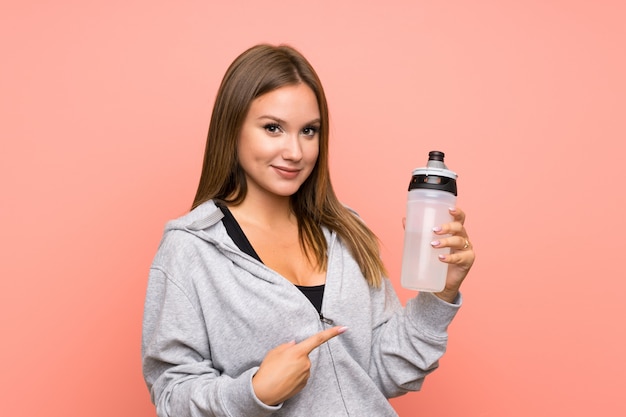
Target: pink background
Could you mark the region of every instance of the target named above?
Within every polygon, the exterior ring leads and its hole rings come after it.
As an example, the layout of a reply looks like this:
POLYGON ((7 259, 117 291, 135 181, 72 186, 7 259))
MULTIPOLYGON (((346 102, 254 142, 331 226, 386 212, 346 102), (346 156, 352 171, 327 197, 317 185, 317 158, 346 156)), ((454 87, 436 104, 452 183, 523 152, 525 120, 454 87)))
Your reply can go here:
MULTIPOLYGON (((329 1, 151 1, 3 1, 0 7, 0 217, 0 332, 2 416, 154 416, 140 370, 140 327, 147 272, 166 221, 188 210, 198 181, 207 126, 216 89, 228 64, 244 49, 259 42, 289 43, 300 49, 320 72, 330 102, 332 126, 331 153, 334 184, 343 202, 357 209, 383 241, 383 254, 394 281, 398 284, 405 196, 411 169, 424 163, 428 150, 445 150, 449 167, 459 173, 459 205, 468 212, 468 226, 479 258, 464 288, 465 305, 452 327, 448 353, 421 392, 392 401, 401 416, 625 416, 626 347, 624 169, 626 125, 626 8, 622 1, 329 1)), ((397 286, 403 302, 413 294, 397 286)))

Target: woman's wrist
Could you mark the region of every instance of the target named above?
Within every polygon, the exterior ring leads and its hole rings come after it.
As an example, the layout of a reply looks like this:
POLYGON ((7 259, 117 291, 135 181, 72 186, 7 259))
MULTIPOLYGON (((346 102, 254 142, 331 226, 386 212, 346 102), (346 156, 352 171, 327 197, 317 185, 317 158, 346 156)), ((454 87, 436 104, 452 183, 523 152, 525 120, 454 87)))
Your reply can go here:
POLYGON ((443 291, 433 294, 436 296, 447 303, 454 304, 457 299, 459 294, 459 290, 452 290, 454 291, 446 290, 444 289, 443 291))

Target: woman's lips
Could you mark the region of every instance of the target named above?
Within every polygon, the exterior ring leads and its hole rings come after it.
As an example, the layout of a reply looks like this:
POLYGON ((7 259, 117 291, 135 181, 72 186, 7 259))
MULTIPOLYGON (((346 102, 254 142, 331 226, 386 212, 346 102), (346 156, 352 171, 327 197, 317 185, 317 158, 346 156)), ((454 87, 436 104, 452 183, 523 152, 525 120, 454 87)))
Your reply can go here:
POLYGON ((286 179, 294 179, 298 175, 300 171, 299 169, 276 166, 273 166, 274 170, 278 173, 279 176, 286 179))

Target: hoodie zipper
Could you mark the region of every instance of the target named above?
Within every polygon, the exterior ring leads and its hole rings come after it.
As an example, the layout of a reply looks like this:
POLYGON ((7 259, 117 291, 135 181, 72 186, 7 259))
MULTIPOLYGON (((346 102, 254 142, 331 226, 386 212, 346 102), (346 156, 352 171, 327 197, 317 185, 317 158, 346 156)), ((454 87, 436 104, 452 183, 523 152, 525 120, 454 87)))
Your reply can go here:
POLYGON ((334 325, 334 321, 331 319, 324 317, 325 316, 321 313, 319 313, 319 317, 321 322, 326 324, 332 326, 334 325))
MULTIPOLYGON (((331 346, 331 344, 327 342, 324 347, 328 353, 328 356, 330 360, 332 370, 334 374, 339 396, 343 405, 346 416, 350 416, 347 405, 345 400, 343 391, 337 371, 335 360, 331 346)), ((334 320, 325 317, 320 311, 319 315, 320 321, 324 324, 331 326, 335 324, 334 320)))

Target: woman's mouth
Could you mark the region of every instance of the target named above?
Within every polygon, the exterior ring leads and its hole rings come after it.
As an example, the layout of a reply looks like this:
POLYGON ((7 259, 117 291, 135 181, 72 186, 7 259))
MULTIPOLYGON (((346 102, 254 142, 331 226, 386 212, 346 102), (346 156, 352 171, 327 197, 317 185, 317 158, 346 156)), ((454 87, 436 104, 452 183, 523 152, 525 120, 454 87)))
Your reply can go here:
POLYGON ((278 166, 273 166, 274 170, 276 171, 279 176, 285 179, 294 179, 299 174, 300 170, 295 168, 282 167, 278 166))

